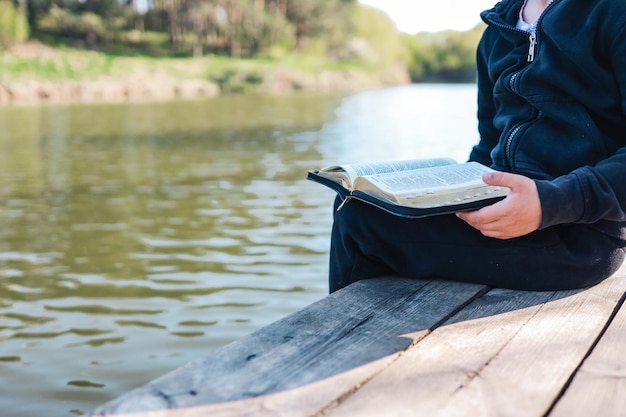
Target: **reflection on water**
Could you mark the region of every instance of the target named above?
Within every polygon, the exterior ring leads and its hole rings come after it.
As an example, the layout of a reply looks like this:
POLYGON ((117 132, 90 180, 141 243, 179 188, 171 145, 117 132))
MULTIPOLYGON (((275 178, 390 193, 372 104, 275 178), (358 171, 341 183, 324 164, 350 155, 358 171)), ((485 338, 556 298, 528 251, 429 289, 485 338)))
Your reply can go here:
POLYGON ((313 95, 278 97, 226 97, 204 101, 145 104, 0 108, 0 340, 0 407, 6 416, 64 416, 81 414, 196 357, 249 333, 326 295, 326 273, 333 193, 304 179, 307 170, 339 161, 443 155, 464 159, 475 138, 473 86, 414 86, 367 92, 343 98, 313 95))

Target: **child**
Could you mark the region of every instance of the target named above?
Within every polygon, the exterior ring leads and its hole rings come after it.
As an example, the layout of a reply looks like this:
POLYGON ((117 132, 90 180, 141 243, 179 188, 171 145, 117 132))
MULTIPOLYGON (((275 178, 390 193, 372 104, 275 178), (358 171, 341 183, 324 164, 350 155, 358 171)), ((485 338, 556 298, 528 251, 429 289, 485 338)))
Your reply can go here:
POLYGON ((390 274, 418 278, 436 277, 516 289, 537 290, 571 289, 593 285, 610 276, 622 264, 626 242, 626 33, 626 2, 619 0, 504 0, 480 15, 488 26, 479 45, 477 54, 479 143, 473 148, 470 158, 500 171, 482 178, 489 184, 508 187, 512 190, 504 200, 476 211, 421 219, 407 219, 391 215, 356 201, 350 201, 335 213, 331 242, 330 271, 330 292, 335 291, 357 280, 390 274))

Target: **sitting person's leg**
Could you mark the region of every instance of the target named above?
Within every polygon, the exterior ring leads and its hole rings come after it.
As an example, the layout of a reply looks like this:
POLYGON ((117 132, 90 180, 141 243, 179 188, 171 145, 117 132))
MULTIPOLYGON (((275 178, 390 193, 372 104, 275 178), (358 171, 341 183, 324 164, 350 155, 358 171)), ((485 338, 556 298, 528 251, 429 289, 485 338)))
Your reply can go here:
MULTIPOLYGON (((330 269, 330 292, 335 291, 358 280, 387 275, 397 275, 414 278, 441 278, 467 282, 482 283, 490 286, 530 290, 548 290, 578 288, 592 285, 610 276, 621 264, 624 254, 621 243, 584 225, 570 225, 538 231, 521 238, 502 240, 488 238, 453 215, 436 216, 420 219, 407 219, 392 215, 362 202, 348 201, 335 215, 331 244, 330 269)), ((335 211, 340 202, 336 200, 335 211)))

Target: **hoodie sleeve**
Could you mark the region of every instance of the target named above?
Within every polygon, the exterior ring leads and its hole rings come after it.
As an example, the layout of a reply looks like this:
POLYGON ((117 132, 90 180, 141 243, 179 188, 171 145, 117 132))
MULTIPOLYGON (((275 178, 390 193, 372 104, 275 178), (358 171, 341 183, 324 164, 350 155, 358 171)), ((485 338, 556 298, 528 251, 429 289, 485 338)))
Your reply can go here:
POLYGON ((536 182, 542 209, 542 216, 541 229, 557 224, 570 223, 593 223, 603 220, 618 222, 626 221, 626 182, 623 177, 626 172, 626 148, 621 148, 616 154, 602 161, 593 167, 586 166, 578 169, 569 174, 550 181, 544 180, 537 180, 536 182))
MULTIPOLYGON (((536 181, 542 208, 542 222, 540 228, 566 223, 582 223, 589 224, 604 220, 619 222, 626 221, 626 146, 618 149, 614 154, 592 166, 581 167, 568 174, 549 181, 536 181)), ((611 28, 605 27, 606 32, 602 34, 603 44, 610 45, 607 49, 611 67, 619 88, 619 93, 622 98, 621 107, 617 112, 626 120, 626 25, 624 19, 620 19, 620 26, 611 28)), ((626 131, 619 131, 620 138, 613 138, 619 143, 626 143, 626 131)), ((613 18, 612 25, 616 23, 613 18)))

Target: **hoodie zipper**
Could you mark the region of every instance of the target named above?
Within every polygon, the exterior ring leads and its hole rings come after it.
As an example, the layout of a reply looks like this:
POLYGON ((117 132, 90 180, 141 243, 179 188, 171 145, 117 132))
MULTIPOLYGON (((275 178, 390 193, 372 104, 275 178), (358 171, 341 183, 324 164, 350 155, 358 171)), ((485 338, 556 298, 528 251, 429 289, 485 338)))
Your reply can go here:
POLYGON ((497 22, 490 22, 488 23, 509 31, 513 31, 522 33, 528 35, 529 45, 527 58, 527 62, 531 63, 534 61, 538 44, 538 40, 537 31, 540 26, 543 19, 547 11, 561 0, 552 0, 546 7, 539 17, 535 28, 531 34, 523 30, 519 29, 514 26, 497 22))
POLYGON ((509 87, 511 90, 512 91, 517 94, 517 90, 515 84, 515 82, 520 73, 520 71, 516 71, 510 76, 509 81, 509 87))
MULTIPOLYGON (((512 160, 512 144, 515 138, 521 129, 524 124, 520 124, 515 127, 509 134, 506 139, 505 144, 505 155, 509 166, 513 171, 512 160)), ((527 62, 531 63, 534 61, 537 44, 537 40, 536 29, 529 35, 529 46, 527 58, 527 62)), ((512 91, 516 94, 518 94, 517 87, 516 89, 515 81, 522 71, 520 70, 515 72, 510 76, 509 81, 509 86, 512 91)))
POLYGON ((512 160, 512 152, 511 152, 513 140, 517 135, 521 129, 523 125, 521 124, 515 127, 509 134, 505 142, 505 152, 506 160, 510 168, 513 170, 513 167, 511 162, 512 160))
MULTIPOLYGON (((545 9, 539 17, 534 30, 530 34, 523 30, 519 29, 514 26, 506 25, 496 22, 489 22, 493 25, 505 30, 510 31, 518 32, 528 36, 528 46, 527 63, 533 63, 535 59, 538 46, 538 39, 537 32, 547 11, 561 0, 553 0, 545 9)), ((513 129, 508 135, 504 143, 504 152, 507 162, 511 169, 513 169, 512 162, 512 146, 513 142, 523 127, 527 123, 523 122, 513 128, 513 129)), ((515 84, 517 78, 525 68, 522 68, 511 75, 509 79, 509 86, 515 94, 519 94, 515 84)))
POLYGON ((537 40, 536 29, 530 34, 529 39, 529 48, 528 52, 527 61, 528 63, 532 63, 534 61, 536 48, 537 44, 537 40))
POLYGON ((523 128, 525 127, 542 116, 542 112, 539 111, 535 113, 533 117, 526 121, 520 123, 514 127, 508 135, 504 143, 504 152, 507 163, 512 172, 515 172, 515 168, 512 163, 513 159, 512 145, 513 145, 515 139, 523 128))

